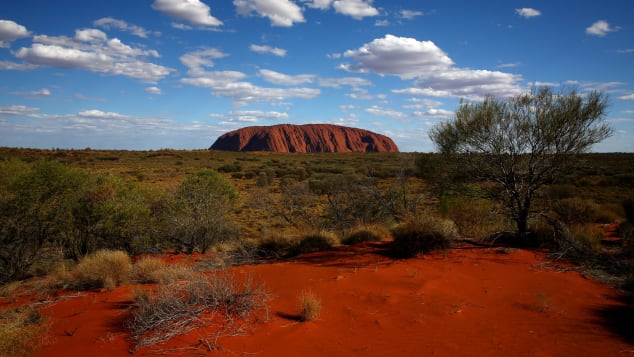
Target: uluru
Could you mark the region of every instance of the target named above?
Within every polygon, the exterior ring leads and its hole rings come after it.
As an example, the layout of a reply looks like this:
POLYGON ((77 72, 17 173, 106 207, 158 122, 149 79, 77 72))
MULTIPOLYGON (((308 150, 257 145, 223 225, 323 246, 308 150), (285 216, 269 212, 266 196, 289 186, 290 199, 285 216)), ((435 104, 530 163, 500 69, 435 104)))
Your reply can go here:
POLYGON ((319 152, 399 152, 398 148, 391 138, 363 129, 327 124, 308 124, 302 125, 281 124, 270 126, 256 126, 246 127, 223 134, 215 141, 209 150, 234 151, 242 152, 251 151, 294 152, 300 153, 319 152))

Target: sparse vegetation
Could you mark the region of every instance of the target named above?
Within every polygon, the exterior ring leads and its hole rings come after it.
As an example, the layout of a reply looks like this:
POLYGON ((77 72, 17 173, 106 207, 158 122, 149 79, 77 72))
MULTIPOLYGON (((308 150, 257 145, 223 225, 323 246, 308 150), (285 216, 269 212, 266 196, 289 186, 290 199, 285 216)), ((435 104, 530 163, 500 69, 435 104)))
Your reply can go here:
POLYGON ((25 306, 19 308, 6 310, 0 313, 0 356, 13 357, 25 357, 32 356, 38 348, 47 342, 50 325, 45 319, 37 308, 30 306, 25 306))
POLYGON ((396 227, 392 230, 393 240, 391 251, 394 256, 400 258, 410 258, 422 253, 448 249, 452 245, 452 240, 458 237, 457 229, 452 221, 427 216, 404 223, 396 227))
POLYGON ((322 308, 322 304, 320 299, 311 291, 303 291, 299 298, 299 305, 300 311, 299 316, 299 320, 303 322, 312 321, 318 319, 322 308))
POLYGON ((100 288, 113 289, 118 285, 128 282, 132 265, 130 257, 124 251, 113 251, 101 250, 83 258, 78 264, 71 274, 71 278, 70 287, 77 289, 85 289, 100 288))
MULTIPOLYGON (((137 307, 128 323, 132 338, 135 342, 133 350, 143 347, 162 343, 176 336, 184 334, 193 329, 218 323, 222 326, 219 332, 223 334, 239 332, 239 326, 233 326, 232 321, 237 317, 244 319, 257 311, 266 310, 266 302, 268 297, 262 285, 255 285, 250 277, 241 283, 232 275, 223 270, 207 275, 200 272, 192 274, 185 280, 160 284, 156 290, 137 290, 135 297, 137 307), (216 316, 210 314, 215 312, 220 314, 216 316)), ((203 338, 215 339, 213 335, 203 338)))

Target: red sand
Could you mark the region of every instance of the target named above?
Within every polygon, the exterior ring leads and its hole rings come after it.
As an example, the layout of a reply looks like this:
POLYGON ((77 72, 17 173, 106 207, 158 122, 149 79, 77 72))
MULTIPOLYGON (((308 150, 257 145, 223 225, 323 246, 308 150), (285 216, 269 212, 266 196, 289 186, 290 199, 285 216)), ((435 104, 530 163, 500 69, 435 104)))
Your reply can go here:
MULTIPOLYGON (((545 257, 540 253, 519 249, 503 255, 499 250, 479 248, 452 249, 448 253, 396 261, 379 255, 376 246, 358 246, 308 255, 294 261, 235 268, 236 275, 253 274, 255 281, 263 281, 272 298, 269 304, 269 320, 252 325, 245 336, 225 337, 218 341, 223 350, 198 354, 205 355, 253 353, 258 356, 510 356, 619 356, 634 352, 634 346, 612 331, 597 312, 626 307, 618 301, 620 295, 611 288, 583 278, 578 272, 548 269, 545 257), (295 320, 300 293, 311 290, 322 302, 321 316, 315 321, 302 323, 295 320)), ((110 292, 85 292, 79 297, 58 301, 44 308, 44 313, 50 316, 53 322, 51 344, 41 349, 38 356, 127 356, 131 345, 123 325, 130 312, 132 287, 122 287, 110 292)), ((162 348, 190 347, 200 338, 195 332, 186 337, 174 339, 162 348)), ((137 351, 135 355, 146 355, 148 348, 137 351)), ((184 352, 175 355, 192 356, 184 352)))

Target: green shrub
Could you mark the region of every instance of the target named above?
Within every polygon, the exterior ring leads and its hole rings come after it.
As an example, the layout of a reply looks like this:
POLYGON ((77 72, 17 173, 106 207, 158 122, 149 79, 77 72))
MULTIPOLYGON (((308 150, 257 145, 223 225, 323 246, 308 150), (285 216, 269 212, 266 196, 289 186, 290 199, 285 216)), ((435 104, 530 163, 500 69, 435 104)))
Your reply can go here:
POLYGON ((553 203, 552 210, 556 213, 558 218, 567 224, 595 223, 600 220, 600 214, 601 210, 598 204, 591 200, 574 197, 559 200, 553 203))
POLYGON ((392 230, 393 242, 391 248, 391 252, 395 257, 402 258, 410 258, 422 253, 428 253, 433 251, 444 250, 450 248, 452 239, 457 238, 457 230, 454 224, 450 221, 431 218, 408 222, 400 225, 392 230))
POLYGON ((119 284, 127 283, 130 277, 131 261, 130 257, 124 251, 115 251, 101 250, 87 256, 80 260, 71 277, 71 287, 78 289, 83 289, 100 288, 113 289, 119 284))

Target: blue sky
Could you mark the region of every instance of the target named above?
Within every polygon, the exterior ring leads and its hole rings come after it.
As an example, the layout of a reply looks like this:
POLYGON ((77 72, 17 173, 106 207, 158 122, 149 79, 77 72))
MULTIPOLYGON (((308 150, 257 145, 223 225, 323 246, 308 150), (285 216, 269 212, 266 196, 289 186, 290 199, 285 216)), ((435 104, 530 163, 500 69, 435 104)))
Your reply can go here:
POLYGON ((362 128, 391 136, 402 151, 434 151, 426 131, 437 123, 450 119, 460 100, 479 101, 488 93, 500 97, 513 96, 540 85, 588 91, 598 89, 610 96, 607 119, 615 129, 613 137, 594 147, 594 151, 634 151, 634 2, 629 0, 577 1, 512 1, 250 0, 153 0, 69 1, 27 0, 4 2, 0 14, 0 146, 46 148, 145 149, 207 149, 220 134, 245 126, 280 124, 329 123, 362 128))

